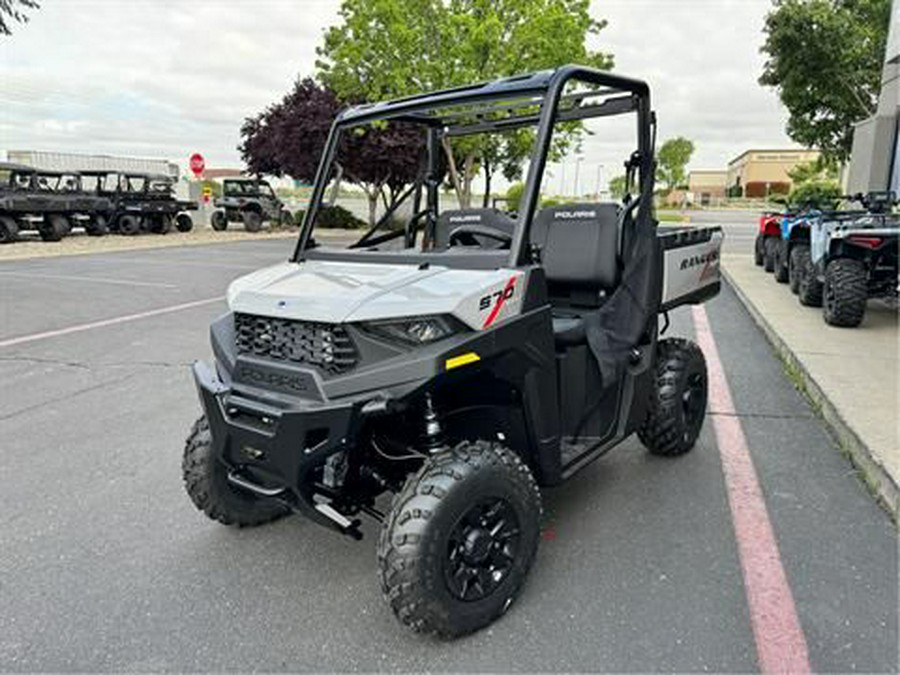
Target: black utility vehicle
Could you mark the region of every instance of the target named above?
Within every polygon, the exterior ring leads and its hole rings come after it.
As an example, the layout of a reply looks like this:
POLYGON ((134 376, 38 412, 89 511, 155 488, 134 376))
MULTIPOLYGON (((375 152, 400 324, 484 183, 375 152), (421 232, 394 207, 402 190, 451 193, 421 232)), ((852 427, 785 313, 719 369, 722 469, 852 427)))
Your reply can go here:
POLYGON ((187 212, 198 209, 196 202, 178 200, 174 193, 174 183, 170 176, 105 170, 81 171, 84 182, 88 183, 94 192, 109 199, 110 207, 105 216, 110 230, 125 235, 134 235, 144 232, 167 234, 174 227, 183 233, 193 229, 193 220, 187 212))
POLYGON ((8 243, 17 240, 21 231, 36 230, 44 241, 58 241, 68 234, 74 226, 81 226, 91 235, 104 235, 103 215, 109 207, 108 200, 83 189, 81 175, 77 172, 65 172, 37 169, 20 164, 0 163, 0 243, 8 243))
POLYGON ((476 630, 503 614, 519 593, 537 550, 541 524, 541 486, 558 485, 636 432, 651 453, 671 457, 688 452, 696 442, 707 408, 707 373, 703 352, 687 339, 659 338, 658 316, 680 305, 702 302, 719 292, 720 227, 660 230, 653 214, 655 120, 646 83, 584 67, 568 67, 346 110, 338 116, 327 141, 298 243, 290 260, 234 281, 228 292, 229 312, 210 327, 215 366, 196 362, 193 372, 204 412, 191 431, 183 454, 183 477, 190 499, 209 517, 234 526, 258 525, 295 512, 342 534, 360 538, 360 513, 382 522, 377 554, 383 593, 398 618, 412 629, 452 636, 476 630), (405 192, 413 206, 404 228, 396 229, 394 208, 347 250, 317 246, 313 236, 326 188, 337 174, 342 136, 373 123, 418 125, 423 145, 420 178, 405 192), (621 203, 576 203, 539 209, 542 180, 554 134, 578 121, 627 114, 636 118, 636 147, 626 163, 632 194, 621 203), (499 134, 531 127, 535 140, 517 219, 491 209, 441 209, 445 141, 476 134, 499 134))
POLYGON ((794 266, 800 273, 798 279, 798 297, 801 304, 823 308, 823 319, 830 325, 841 327, 854 327, 862 323, 869 298, 897 299, 900 280, 900 267, 898 263, 898 243, 900 239, 900 216, 892 213, 897 200, 893 192, 875 192, 864 195, 859 193, 847 199, 861 203, 866 211, 826 212, 812 222, 809 238, 811 246, 802 250, 794 266))
POLYGON ((248 232, 258 232, 265 221, 273 222, 283 225, 291 225, 292 215, 276 195, 267 181, 255 178, 236 178, 224 180, 222 197, 215 200, 214 204, 216 208, 211 217, 211 226, 218 231, 226 230, 229 222, 242 222, 248 232))

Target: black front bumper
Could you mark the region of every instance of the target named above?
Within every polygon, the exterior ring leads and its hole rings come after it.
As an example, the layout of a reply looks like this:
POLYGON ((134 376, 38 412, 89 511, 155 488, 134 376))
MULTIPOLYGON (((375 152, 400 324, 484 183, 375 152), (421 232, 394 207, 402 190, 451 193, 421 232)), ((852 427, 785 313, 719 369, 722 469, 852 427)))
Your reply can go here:
POLYGON ((214 454, 225 465, 231 482, 259 495, 278 499, 315 521, 346 533, 347 528, 323 514, 321 505, 314 500, 316 472, 330 455, 346 449, 352 444, 361 418, 364 401, 333 403, 311 402, 289 406, 269 403, 237 393, 222 383, 213 370, 204 362, 194 362, 193 372, 200 398, 210 429, 214 454))

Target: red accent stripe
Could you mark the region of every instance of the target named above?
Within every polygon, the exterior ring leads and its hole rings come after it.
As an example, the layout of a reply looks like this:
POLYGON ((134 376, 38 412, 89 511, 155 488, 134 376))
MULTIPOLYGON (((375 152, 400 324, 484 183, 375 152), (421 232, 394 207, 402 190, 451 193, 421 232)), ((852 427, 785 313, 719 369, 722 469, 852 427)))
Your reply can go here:
POLYGON ((507 293, 514 287, 517 278, 513 275, 508 281, 497 301, 484 323, 482 328, 484 329, 489 327, 493 323, 505 301, 507 293))
POLYGON ((736 415, 732 398, 705 310, 702 306, 694 306, 693 313, 697 341, 706 356, 709 380, 710 408, 720 414, 711 417, 720 453, 757 652, 761 673, 780 673, 803 674, 811 672, 806 641, 782 563, 777 543, 754 466, 739 419, 736 415))

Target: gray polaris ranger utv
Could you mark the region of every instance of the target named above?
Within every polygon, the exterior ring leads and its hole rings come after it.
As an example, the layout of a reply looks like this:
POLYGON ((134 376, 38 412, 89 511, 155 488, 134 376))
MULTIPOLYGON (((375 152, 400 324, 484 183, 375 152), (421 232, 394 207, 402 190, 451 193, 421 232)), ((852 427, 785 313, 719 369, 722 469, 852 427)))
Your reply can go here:
POLYGON ((295 512, 339 533, 359 539, 362 514, 382 523, 376 555, 384 594, 400 622, 418 631, 454 636, 477 630, 503 614, 519 593, 536 554, 541 526, 541 487, 557 485, 635 433, 652 454, 675 456, 691 450, 704 422, 708 379, 703 353, 688 340, 659 338, 658 316, 681 304, 702 302, 719 292, 720 228, 661 231, 653 215, 655 120, 646 83, 582 67, 568 67, 345 110, 332 125, 295 252, 287 261, 236 280, 228 290, 229 312, 210 327, 215 365, 194 364, 194 374, 204 413, 191 430, 183 456, 183 478, 192 501, 209 517, 228 525, 251 526, 295 512), (403 228, 384 226, 400 212, 394 208, 346 251, 317 245, 313 236, 326 189, 336 175, 343 135, 376 122, 419 125, 423 142, 420 178, 408 190, 411 206, 403 228), (580 121, 627 114, 635 120, 636 147, 625 165, 636 192, 622 203, 575 203, 540 209, 541 184, 554 135, 580 121), (530 127, 535 142, 516 219, 494 209, 442 209, 443 145, 470 134, 501 134, 530 127))

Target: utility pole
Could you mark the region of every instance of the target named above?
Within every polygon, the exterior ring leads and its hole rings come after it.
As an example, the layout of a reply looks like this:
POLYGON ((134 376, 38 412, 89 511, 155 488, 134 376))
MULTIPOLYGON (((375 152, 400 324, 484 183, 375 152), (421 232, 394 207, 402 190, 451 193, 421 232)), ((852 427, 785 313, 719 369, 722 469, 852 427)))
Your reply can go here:
POLYGON ((603 164, 598 164, 597 169, 596 186, 595 193, 597 201, 599 201, 601 196, 601 175, 603 167, 603 164))
POLYGON ((574 190, 574 195, 577 200, 580 194, 579 185, 579 171, 580 165, 583 160, 581 156, 576 157, 575 167, 574 190))

